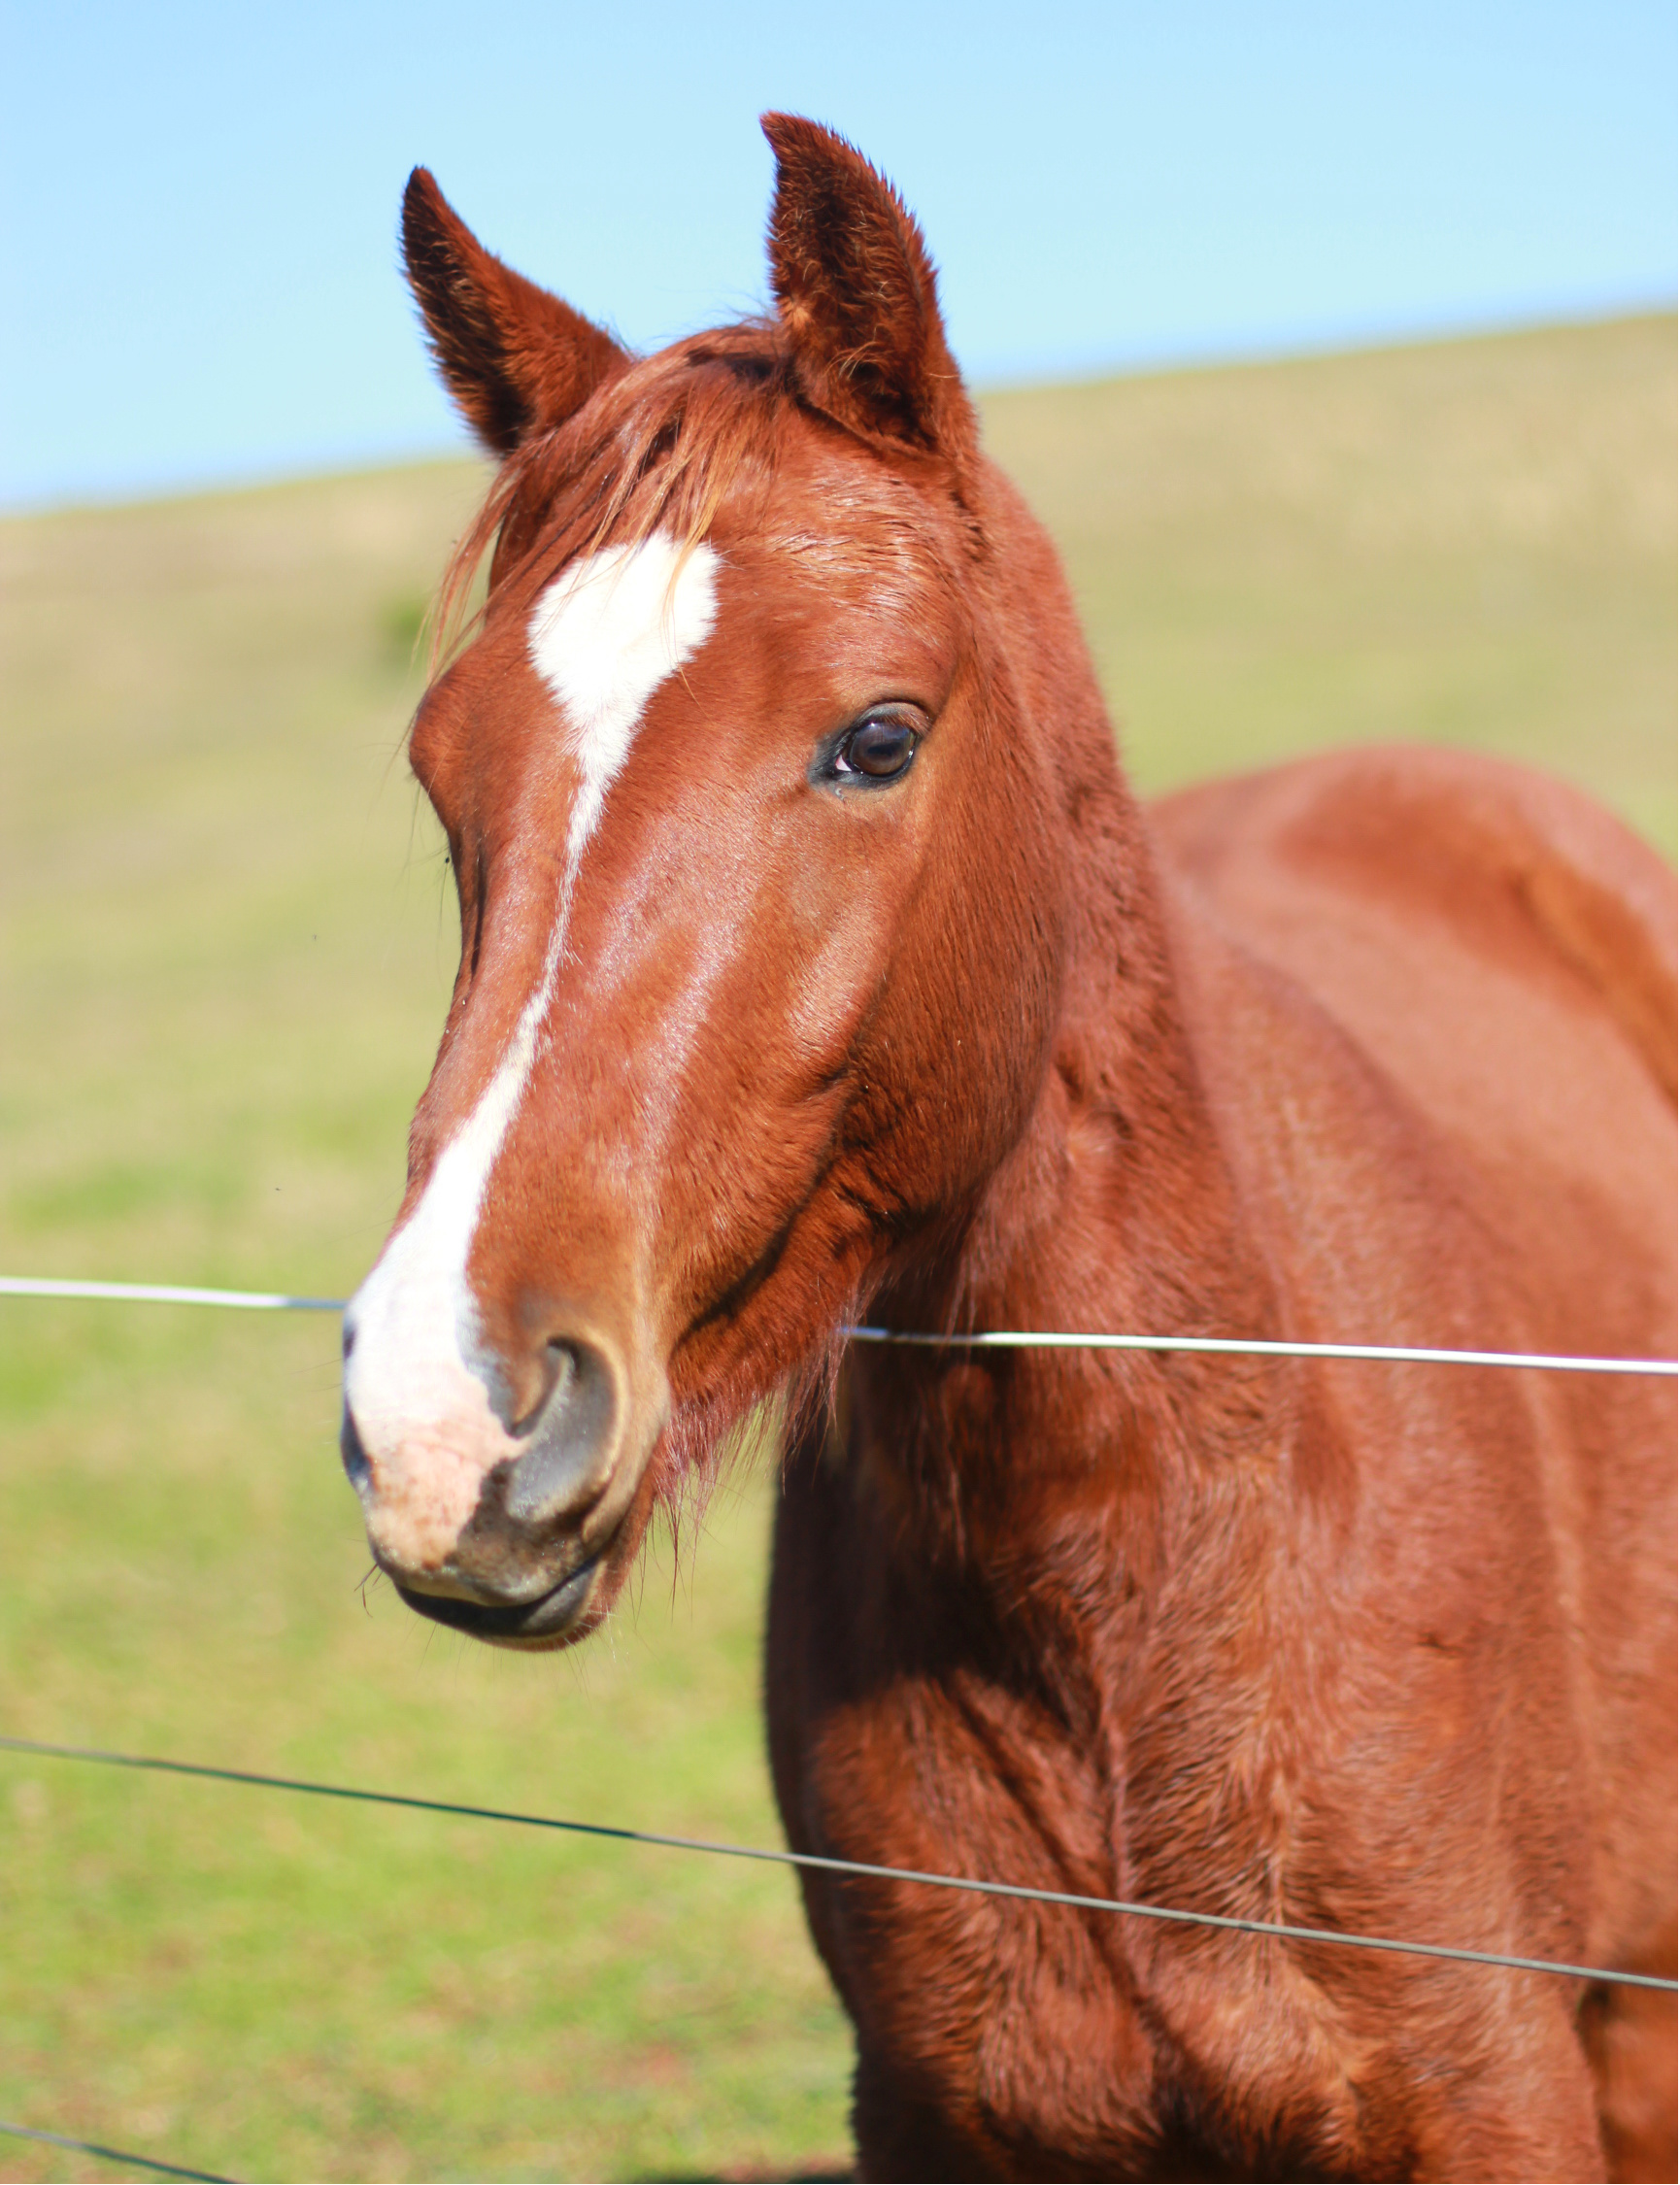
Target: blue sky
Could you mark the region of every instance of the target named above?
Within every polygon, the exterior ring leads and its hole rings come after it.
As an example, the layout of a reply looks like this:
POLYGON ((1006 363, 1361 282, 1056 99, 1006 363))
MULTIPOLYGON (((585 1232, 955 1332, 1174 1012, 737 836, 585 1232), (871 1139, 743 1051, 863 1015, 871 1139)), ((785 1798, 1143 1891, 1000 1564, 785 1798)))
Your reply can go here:
POLYGON ((409 166, 423 160, 489 246, 642 346, 759 304, 771 162, 755 116, 778 104, 840 126, 898 182, 929 233, 958 358, 981 385, 1379 340, 1668 304, 1675 291, 1675 12, 1667 0, 1386 5, 1112 0, 1106 5, 790 5, 433 4, 4 1, 6 65, 0 160, 9 312, 0 368, 0 505, 109 496, 398 457, 457 445, 454 422, 429 377, 396 269, 395 212, 409 166))

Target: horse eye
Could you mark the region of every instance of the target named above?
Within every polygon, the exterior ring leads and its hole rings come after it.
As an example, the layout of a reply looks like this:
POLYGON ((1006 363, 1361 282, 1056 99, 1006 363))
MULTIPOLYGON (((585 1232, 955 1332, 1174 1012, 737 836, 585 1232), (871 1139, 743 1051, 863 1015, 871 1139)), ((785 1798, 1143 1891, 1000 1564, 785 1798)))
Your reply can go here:
POLYGON ((847 736, 838 754, 841 768, 877 778, 890 778, 904 771, 915 753, 917 738, 914 728, 902 719, 890 716, 868 718, 847 736))

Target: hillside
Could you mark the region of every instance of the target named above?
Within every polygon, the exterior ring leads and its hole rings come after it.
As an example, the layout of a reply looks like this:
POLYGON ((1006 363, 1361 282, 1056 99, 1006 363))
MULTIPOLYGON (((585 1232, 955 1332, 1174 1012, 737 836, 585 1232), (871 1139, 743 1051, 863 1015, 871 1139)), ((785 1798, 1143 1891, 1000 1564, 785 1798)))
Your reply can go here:
POLYGON ((1652 319, 992 397, 986 413, 990 448, 1022 484, 1062 546, 1133 774, 1146 790, 1346 741, 1385 738, 1467 743, 1576 777, 1674 854, 1675 329, 1672 318, 1652 319))
MULTIPOLYGON (((448 463, 159 504, 0 521, 0 1270, 343 1293, 371 1263, 401 1189, 406 1120, 429 1065, 454 969, 454 911, 435 828, 405 779, 400 736, 420 686, 412 650, 430 584, 484 481, 472 464, 448 463)), ((238 2175, 699 2175, 843 2160, 849 2045, 783 1873, 0 1757, 0 2115, 238 2175)), ((1130 767, 1146 790, 1346 739, 1427 736, 1531 758, 1590 785, 1672 856, 1675 842, 1675 323, 1661 317, 1478 341, 993 395, 986 434, 1063 545, 1130 767)), ((363 1576, 368 1559, 336 1460, 337 1330, 333 1321, 0 1303, 1 1730, 748 1841, 777 1839, 758 1746, 756 1649, 766 1483, 722 1505, 678 1578, 667 1555, 611 1638, 567 1661, 502 1657, 427 1630, 363 1576)), ((6 2147, 0 2176, 81 2175, 69 2156, 6 2147)))

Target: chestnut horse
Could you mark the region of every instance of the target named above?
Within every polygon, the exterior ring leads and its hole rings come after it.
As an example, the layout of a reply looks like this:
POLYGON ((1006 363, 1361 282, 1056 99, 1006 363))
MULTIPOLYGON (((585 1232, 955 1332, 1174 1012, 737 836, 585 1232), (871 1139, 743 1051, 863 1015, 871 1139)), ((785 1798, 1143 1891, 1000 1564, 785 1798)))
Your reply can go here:
MULTIPOLYGON (((1131 797, 1055 552, 979 443, 918 228, 876 171, 824 129, 774 116, 773 315, 639 357, 482 249, 420 170, 405 198, 406 263, 443 376, 502 469, 454 570, 455 597, 493 540, 487 601, 413 723, 412 763, 446 830, 460 900, 462 957, 394 1230, 348 1314, 344 1450, 378 1562, 417 1611, 508 1646, 563 1646, 602 1623, 646 1532, 754 1405, 787 1405, 765 1675, 774 1781, 793 1846, 859 1861, 1648 1972, 1674 1966, 1673 1386, 1657 1380, 1262 1358, 847 1348, 845 1328, 1098 1329, 1654 1356, 1673 1345, 1674 894, 1658 858, 1577 794, 1518 769, 1446 752, 1361 751, 1189 792, 1146 813, 1131 797)), ((808 1872, 808 1920, 857 2031, 855 2131, 871 2177, 1671 2177, 1674 2016, 1667 1995, 808 1872)))

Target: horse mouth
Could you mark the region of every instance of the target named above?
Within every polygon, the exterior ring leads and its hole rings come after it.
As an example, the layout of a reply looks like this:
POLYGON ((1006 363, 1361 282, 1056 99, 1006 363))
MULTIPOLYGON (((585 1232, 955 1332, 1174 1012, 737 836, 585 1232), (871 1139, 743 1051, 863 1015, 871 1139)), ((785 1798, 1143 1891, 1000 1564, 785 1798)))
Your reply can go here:
POLYGON ((433 1594, 393 1579, 396 1592, 408 1607, 445 1626, 491 1643, 503 1645, 554 1641, 566 1635, 584 1618, 602 1561, 598 1554, 585 1562, 545 1594, 534 1599, 496 1607, 454 1595, 433 1594))

